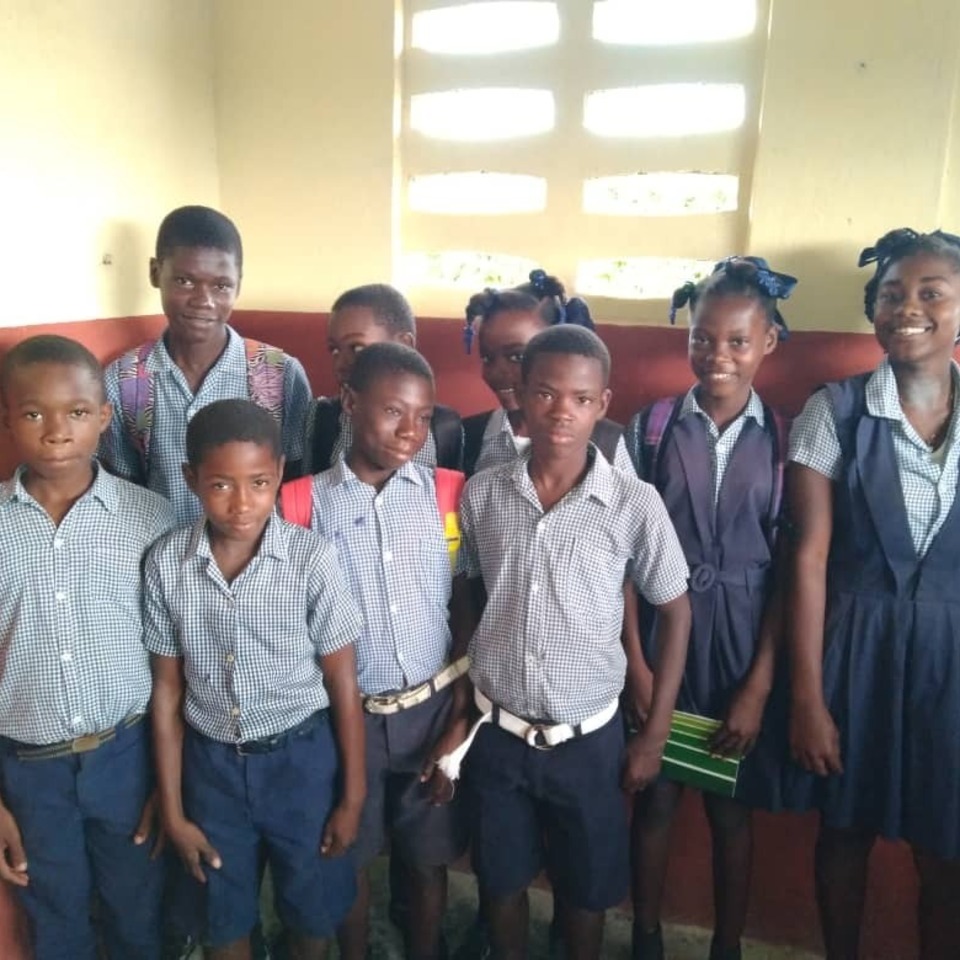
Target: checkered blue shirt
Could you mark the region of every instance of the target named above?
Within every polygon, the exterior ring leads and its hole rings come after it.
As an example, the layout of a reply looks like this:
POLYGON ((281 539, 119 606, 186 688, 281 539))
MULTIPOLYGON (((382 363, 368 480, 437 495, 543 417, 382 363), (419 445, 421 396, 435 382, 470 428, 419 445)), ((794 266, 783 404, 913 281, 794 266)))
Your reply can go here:
MULTIPOLYGON (((316 473, 319 465, 313 462, 313 453, 315 445, 316 416, 319 402, 327 398, 321 397, 311 401, 305 420, 304 436, 301 440, 303 475, 316 473)), ((331 451, 331 464, 342 460, 352 444, 353 436, 352 419, 341 409, 339 417, 339 430, 331 451)), ((424 444, 412 458, 412 462, 430 469, 437 467, 437 452, 435 439, 431 428, 424 444)))
MULTIPOLYGON (((946 441, 939 451, 933 451, 916 432, 903 413, 892 368, 885 358, 870 377, 865 388, 866 409, 871 416, 890 420, 892 424, 892 439, 909 527, 918 557, 924 556, 949 514, 956 494, 960 453, 960 404, 955 404, 946 441)), ((789 459, 814 470, 833 480, 839 479, 842 466, 842 452, 837 435, 833 409, 826 390, 819 390, 810 397, 791 430, 789 459)), ((960 368, 954 363, 953 374, 956 391, 960 395, 960 368)))
MULTIPOLYGON (((516 437, 507 414, 503 407, 493 411, 486 425, 481 444, 481 449, 476 463, 475 472, 513 462, 529 449, 529 439, 516 437)), ((635 471, 624 440, 621 436, 615 449, 614 466, 631 474, 635 471)))
POLYGON ((472 578, 481 575, 489 598, 484 613, 470 644, 472 682, 489 698, 519 716, 553 723, 578 723, 607 707, 623 688, 626 664, 621 642, 623 610, 622 586, 628 573, 650 604, 664 604, 686 593, 688 568, 682 548, 656 488, 612 466, 592 447, 592 466, 583 481, 545 514, 528 473, 529 457, 475 475, 467 484, 461 510, 462 539, 457 570, 472 578))
POLYGON ((111 729, 129 715, 146 712, 151 690, 149 661, 143 643, 141 567, 146 549, 174 524, 172 507, 160 497, 98 468, 92 486, 72 507, 58 527, 22 484, 22 466, 12 479, 0 485, 0 735, 29 744, 48 745, 111 729))
POLYGON ((400 468, 378 494, 373 487, 360 481, 343 460, 313 480, 313 529, 334 543, 365 622, 357 648, 359 687, 364 694, 378 694, 414 686, 428 680, 448 663, 451 641, 448 618, 451 583, 450 559, 439 514, 433 472, 411 462, 400 468))
POLYGON ((334 652, 358 638, 362 620, 344 579, 333 548, 313 533, 273 516, 268 522, 256 557, 229 585, 214 560, 204 521, 179 528, 162 539, 148 555, 145 579, 146 646, 153 654, 183 658, 186 683, 185 720, 195 729, 213 740, 230 743, 261 739, 292 728, 329 703, 318 658, 334 652))
MULTIPOLYGON (((183 373, 170 356, 162 338, 158 339, 146 362, 147 369, 154 375, 154 416, 150 439, 149 476, 144 479, 140 456, 122 423, 119 383, 119 359, 110 364, 104 373, 107 397, 114 407, 113 419, 101 442, 100 456, 114 473, 145 485, 168 499, 174 506, 178 523, 192 523, 203 513, 200 502, 187 488, 181 469, 185 458, 187 424, 200 409, 219 399, 249 398, 248 367, 243 338, 228 326, 228 341, 224 351, 207 374, 196 394, 192 393, 183 373)), ((305 417, 311 401, 311 391, 302 364, 288 355, 284 365, 282 433, 284 454, 290 462, 301 461, 305 417)))

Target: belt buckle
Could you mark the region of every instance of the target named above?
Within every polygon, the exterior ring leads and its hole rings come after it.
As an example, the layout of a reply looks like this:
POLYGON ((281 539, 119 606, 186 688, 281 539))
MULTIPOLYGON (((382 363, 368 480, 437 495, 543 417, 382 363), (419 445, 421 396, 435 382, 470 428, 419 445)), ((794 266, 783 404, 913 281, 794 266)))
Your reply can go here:
POLYGON ((530 724, 525 734, 524 739, 527 745, 535 749, 546 751, 550 750, 554 747, 546 739, 546 734, 547 726, 540 724, 530 724))
POLYGON ((382 695, 371 695, 366 698, 367 703, 368 703, 381 708, 392 706, 397 703, 397 697, 394 695, 382 695))
POLYGON ((72 754, 80 754, 93 751, 99 747, 104 741, 101 735, 97 734, 90 734, 74 739, 71 743, 70 749, 72 754))

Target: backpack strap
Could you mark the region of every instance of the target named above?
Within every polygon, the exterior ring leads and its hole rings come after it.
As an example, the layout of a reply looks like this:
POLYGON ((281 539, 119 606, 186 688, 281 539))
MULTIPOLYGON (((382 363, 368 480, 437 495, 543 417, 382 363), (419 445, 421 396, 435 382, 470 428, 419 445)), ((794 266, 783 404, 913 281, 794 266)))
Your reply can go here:
POLYGON ((152 339, 123 354, 118 361, 119 398, 121 419, 125 430, 140 459, 141 466, 145 477, 147 473, 154 408, 154 377, 147 367, 147 361, 157 341, 152 339))
POLYGON ((285 363, 286 355, 282 349, 254 340, 244 338, 244 344, 247 367, 248 389, 251 400, 271 414, 278 424, 282 424, 283 416, 285 363))
POLYGON ((314 401, 314 409, 312 419, 312 431, 305 446, 310 454, 309 468, 311 473, 318 473, 330 468, 332 464, 334 446, 340 431, 341 402, 338 398, 320 397, 314 401))
POLYGON ((489 411, 465 418, 462 423, 464 441, 463 452, 463 471, 468 477, 473 475, 482 450, 483 440, 487 427, 493 415, 493 411, 489 411))
POLYGON ((431 426, 436 448, 437 463, 438 467, 456 471, 460 470, 463 460, 464 439, 461 419, 459 415, 453 408, 442 405, 435 405, 431 426))
POLYGON ((789 446, 790 420, 765 403, 763 404, 765 428, 771 439, 773 480, 771 490, 771 496, 765 525, 768 541, 773 549, 782 518, 781 514, 783 505, 784 475, 789 446))
POLYGON ((312 487, 313 477, 308 475, 285 483, 280 487, 280 500, 281 514, 286 521, 310 528, 312 520, 312 487))
POLYGON ((461 538, 459 519, 459 506, 466 479, 463 472, 437 467, 435 471, 435 481, 437 504, 450 558, 451 568, 455 569, 461 538))
POLYGON ((648 482, 655 484, 656 473, 658 466, 660 449, 679 413, 684 398, 680 396, 659 399, 648 409, 642 433, 642 448, 639 453, 643 468, 641 477, 648 482))
POLYGON ((623 434, 623 427, 619 424, 606 418, 597 422, 592 432, 591 439, 611 465, 615 464, 616 451, 623 434))

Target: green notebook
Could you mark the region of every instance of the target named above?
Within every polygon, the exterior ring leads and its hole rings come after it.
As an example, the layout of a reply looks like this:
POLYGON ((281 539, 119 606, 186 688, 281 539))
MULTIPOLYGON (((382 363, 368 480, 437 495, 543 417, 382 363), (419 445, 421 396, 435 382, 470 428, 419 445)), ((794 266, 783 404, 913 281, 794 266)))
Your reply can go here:
POLYGON ((722 757, 711 754, 709 744, 714 734, 722 725, 721 721, 680 711, 674 711, 670 734, 665 746, 662 767, 664 776, 700 789, 731 797, 735 792, 741 757, 722 757))

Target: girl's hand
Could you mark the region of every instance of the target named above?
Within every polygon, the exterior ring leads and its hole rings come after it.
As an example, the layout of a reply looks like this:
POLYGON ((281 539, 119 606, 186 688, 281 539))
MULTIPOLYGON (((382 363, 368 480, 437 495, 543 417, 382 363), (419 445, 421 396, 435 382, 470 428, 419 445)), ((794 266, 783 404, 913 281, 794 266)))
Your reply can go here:
POLYGON ((195 879, 202 883, 206 883, 206 876, 203 869, 204 864, 217 870, 221 869, 222 861, 218 852, 214 849, 198 826, 189 820, 182 818, 165 825, 166 833, 178 852, 185 866, 195 879))
POLYGON ((820 776, 843 773, 838 730, 825 704, 821 701, 813 704, 795 705, 791 713, 790 730, 791 753, 795 762, 805 769, 820 776))
POLYGON ((752 749, 760 732, 767 695, 756 691, 744 684, 733 696, 723 724, 713 737, 710 746, 711 751, 722 756, 743 756, 752 749))
POLYGON ((148 798, 144 806, 139 823, 133 836, 133 843, 138 846, 147 842, 151 834, 156 830, 156 835, 150 855, 150 860, 155 860, 162 852, 166 844, 166 837, 160 816, 158 791, 154 790, 148 798))

